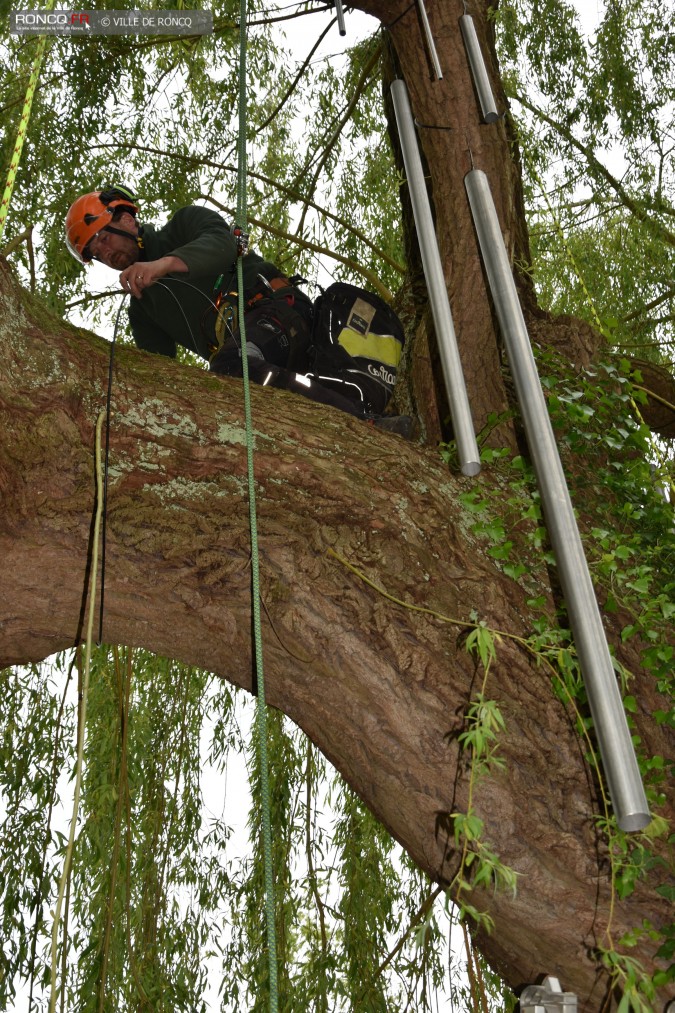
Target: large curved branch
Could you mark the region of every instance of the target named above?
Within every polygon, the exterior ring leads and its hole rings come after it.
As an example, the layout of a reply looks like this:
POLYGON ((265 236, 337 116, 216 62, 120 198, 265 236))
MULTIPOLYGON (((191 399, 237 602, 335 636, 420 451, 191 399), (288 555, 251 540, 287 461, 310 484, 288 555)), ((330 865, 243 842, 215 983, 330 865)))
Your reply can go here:
MULTIPOLYGON (((511 635, 527 634, 526 590, 502 573, 474 535, 459 498, 471 483, 448 472, 434 452, 406 443, 346 415, 280 391, 252 390, 267 697, 303 727, 418 864, 440 882, 450 882, 458 866, 450 815, 467 810, 468 774, 458 741, 477 671, 456 628, 427 613, 393 604, 335 560, 334 550, 399 599, 470 623, 471 612, 511 635)), ((104 638, 182 659, 249 688, 251 683, 249 550, 245 439, 241 383, 122 346, 117 352, 112 400, 104 638)), ((5 262, 0 261, 0 560, 0 664, 33 661, 76 642, 81 635, 93 505, 93 428, 106 397, 109 344, 55 320, 16 285, 5 262)), ((605 985, 590 951, 602 938, 612 903, 602 842, 596 836, 597 790, 565 710, 552 693, 546 675, 513 640, 503 637, 490 675, 489 695, 498 701, 507 726, 498 746, 506 767, 474 785, 474 802, 488 839, 520 876, 518 894, 475 895, 474 902, 489 907, 496 931, 480 945, 513 985, 534 979, 543 971, 560 975, 587 1010, 599 1008, 605 985), (575 918, 559 918, 559 911, 572 909, 575 918)), ((617 939, 632 925, 668 920, 669 906, 646 880, 627 901, 616 902, 613 927, 617 939)), ((642 680, 636 719, 646 748, 663 755, 665 731, 648 720, 654 691, 642 680)), ((645 933, 633 954, 653 966, 653 944, 645 933)), ((500 496, 500 485, 483 476, 481 494, 500 496)), ((543 561, 537 578, 545 589, 547 577, 543 561)))

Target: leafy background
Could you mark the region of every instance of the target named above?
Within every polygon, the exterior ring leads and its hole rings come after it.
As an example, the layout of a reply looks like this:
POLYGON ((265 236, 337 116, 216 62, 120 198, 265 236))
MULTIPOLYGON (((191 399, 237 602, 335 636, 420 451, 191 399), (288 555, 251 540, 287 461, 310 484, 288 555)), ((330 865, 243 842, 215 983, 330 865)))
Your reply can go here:
MULTIPOLYGON (((661 636, 672 614, 672 525, 664 499, 651 493, 650 463, 665 487, 672 479, 672 451, 628 420, 618 430, 617 397, 629 399, 627 355, 673 365, 674 332, 673 64, 672 2, 599 3, 597 29, 587 35, 575 6, 560 0, 504 0, 494 18, 503 78, 519 140, 531 241, 530 271, 543 308, 578 315, 603 330, 615 365, 599 402, 598 375, 557 385, 563 366, 549 363, 562 444, 575 450, 594 433, 617 452, 609 476, 617 491, 588 548, 595 579, 634 614, 633 629, 651 642, 645 662, 666 685, 673 655, 661 636), (643 469, 621 467, 626 439, 634 444, 643 469)), ((261 864, 257 856, 260 783, 248 701, 209 675, 138 651, 101 647, 94 658, 81 819, 59 970, 61 1009, 138 1010, 264 1009, 266 987, 261 864), (231 788, 231 771, 244 756, 251 796, 231 788), (222 786, 212 795, 204 805, 207 774, 222 786), (242 836, 243 810, 248 810, 250 849, 242 836)), ((91 279, 64 250, 61 225, 73 196, 117 179, 136 189, 145 220, 163 221, 178 207, 198 200, 228 212, 234 207, 238 17, 234 3, 212 3, 216 32, 197 41, 118 37, 49 41, 5 236, 5 250, 28 285, 56 311, 109 334, 117 299, 91 297, 91 279)), ((270 734, 281 988, 284 1010, 435 1009, 445 996, 457 1008, 510 1008, 514 1001, 473 950, 454 908, 410 863, 311 745, 285 718, 272 716, 270 734)), ((380 93, 380 40, 372 20, 345 53, 333 25, 317 50, 313 49, 332 17, 306 5, 275 9, 252 3, 249 48, 249 209, 257 248, 282 266, 292 265, 315 285, 334 276, 362 283, 374 275, 393 294, 405 281, 398 180, 392 161, 380 93)), ((70 794, 81 658, 78 652, 3 673, 0 857, 1 911, 0 1003, 10 1010, 18 987, 23 1008, 47 1008, 51 910, 63 860, 65 805, 70 794)), ((36 39, 9 37, 5 12, 2 35, 0 166, 10 162, 36 39)), ((486 695, 468 715, 466 747, 478 776, 498 760, 499 713, 486 695)), ((515 510, 533 520, 533 551, 541 551, 537 498, 517 463, 502 459, 515 510)), ((485 516, 480 498, 465 506, 505 567, 528 567, 509 556, 504 518, 485 516)), ((651 860, 648 840, 630 846, 616 836, 618 888, 627 891, 651 860)), ((648 1009, 649 989, 626 963, 606 957, 635 1010, 648 1009)), ((642 758, 657 805, 665 770, 664 758, 642 758)), ((473 644, 488 672, 491 646, 486 631, 473 644)), ((95 288, 116 289, 108 274, 94 276, 95 288)), ((553 640, 549 622, 541 619, 542 649, 553 640)), ((571 666, 567 691, 580 694, 571 666)), ((132 6, 176 7, 170 2, 132 6)))

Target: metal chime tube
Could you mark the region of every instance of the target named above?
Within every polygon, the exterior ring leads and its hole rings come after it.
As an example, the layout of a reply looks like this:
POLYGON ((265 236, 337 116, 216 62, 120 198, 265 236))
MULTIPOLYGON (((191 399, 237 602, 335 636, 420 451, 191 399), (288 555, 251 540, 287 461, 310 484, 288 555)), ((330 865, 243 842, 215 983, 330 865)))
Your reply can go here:
POLYGON ((481 108, 483 119, 486 123, 495 122, 499 117, 495 101, 472 17, 465 13, 459 20, 468 59, 481 108))
POLYGON ((480 461, 449 302, 433 222, 406 85, 402 80, 395 80, 390 87, 403 155, 404 162, 431 309, 436 333, 461 470, 467 476, 477 475, 480 470, 480 461))
POLYGON ((335 8, 338 25, 339 33, 342 37, 346 35, 346 29, 342 4, 342 0, 335 0, 335 8))
POLYGON ((505 342, 557 564, 613 806, 620 829, 635 832, 650 823, 650 815, 594 591, 546 406, 487 177, 481 170, 471 170, 464 179, 490 289, 505 342))
POLYGON ((420 16, 426 38, 429 54, 436 79, 441 80, 443 76, 438 55, 425 8, 424 0, 418 0, 418 4, 420 16))

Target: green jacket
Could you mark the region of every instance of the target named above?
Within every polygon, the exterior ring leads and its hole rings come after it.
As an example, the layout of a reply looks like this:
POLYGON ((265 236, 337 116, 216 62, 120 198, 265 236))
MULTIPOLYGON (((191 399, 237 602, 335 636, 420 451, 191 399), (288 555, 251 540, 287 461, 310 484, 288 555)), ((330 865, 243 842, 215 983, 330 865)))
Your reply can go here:
MULTIPOLYGON (((187 273, 168 275, 144 291, 140 299, 131 297, 129 318, 134 339, 140 349, 175 357, 177 345, 181 345, 205 358, 209 358, 215 342, 215 312, 210 302, 216 298, 216 283, 222 275, 221 287, 234 292, 237 286, 236 267, 236 241, 226 223, 218 213, 203 207, 189 206, 178 210, 166 226, 158 229, 151 225, 142 226, 140 232, 142 243, 141 261, 153 261, 167 255, 175 255, 185 262, 189 269, 187 273)), ((243 259, 244 292, 254 289, 259 272, 270 278, 281 273, 256 253, 250 252, 243 259)))

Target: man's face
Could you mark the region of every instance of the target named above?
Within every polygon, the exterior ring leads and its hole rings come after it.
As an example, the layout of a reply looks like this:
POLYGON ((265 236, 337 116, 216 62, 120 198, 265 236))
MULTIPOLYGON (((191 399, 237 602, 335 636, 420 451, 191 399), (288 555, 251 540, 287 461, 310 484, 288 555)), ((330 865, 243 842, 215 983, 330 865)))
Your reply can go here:
POLYGON ((103 230, 96 234, 88 244, 92 257, 107 266, 116 270, 121 271, 133 264, 139 259, 140 253, 136 240, 138 229, 135 219, 131 214, 125 212, 113 223, 114 227, 128 234, 128 238, 120 235, 103 230))

